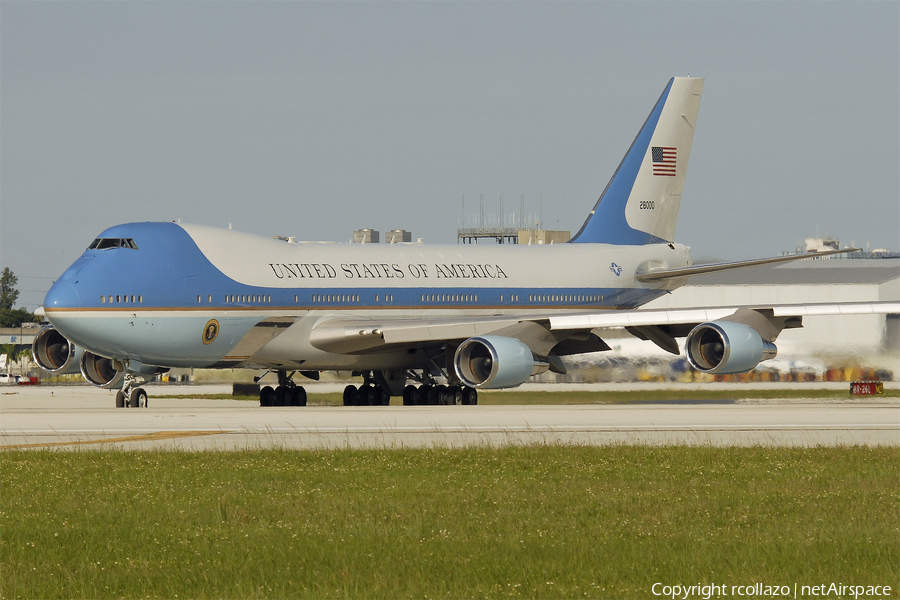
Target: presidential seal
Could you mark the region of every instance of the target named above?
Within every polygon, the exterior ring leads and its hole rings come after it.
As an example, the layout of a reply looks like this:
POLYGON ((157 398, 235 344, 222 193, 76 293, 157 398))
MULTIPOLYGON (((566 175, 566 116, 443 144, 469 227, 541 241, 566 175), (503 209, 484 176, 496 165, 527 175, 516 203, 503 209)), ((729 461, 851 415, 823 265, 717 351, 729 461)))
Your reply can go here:
POLYGON ((211 344, 216 338, 218 334, 219 330, 219 324, 216 319, 211 319, 206 324, 203 331, 202 340, 205 345, 211 344))

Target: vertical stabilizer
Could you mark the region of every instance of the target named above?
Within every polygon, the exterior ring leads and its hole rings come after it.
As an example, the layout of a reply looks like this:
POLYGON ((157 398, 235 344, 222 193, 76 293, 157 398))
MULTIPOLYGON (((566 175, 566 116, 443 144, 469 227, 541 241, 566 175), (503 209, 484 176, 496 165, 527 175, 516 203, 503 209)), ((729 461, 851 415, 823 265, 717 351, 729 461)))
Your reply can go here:
POLYGON ((591 213, 580 230, 571 241, 575 243, 604 243, 620 245, 636 245, 674 241, 673 240, 704 79, 675 77, 669 82, 591 213))

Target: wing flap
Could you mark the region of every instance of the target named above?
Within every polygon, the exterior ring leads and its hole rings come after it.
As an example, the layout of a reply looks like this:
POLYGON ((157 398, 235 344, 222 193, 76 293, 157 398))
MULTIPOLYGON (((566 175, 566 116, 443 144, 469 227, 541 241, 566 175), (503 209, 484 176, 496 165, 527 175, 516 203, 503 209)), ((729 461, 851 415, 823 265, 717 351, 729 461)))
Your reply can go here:
POLYGON ((870 303, 835 303, 793 306, 778 306, 772 307, 774 316, 817 316, 840 315, 869 314, 900 314, 900 302, 872 302, 870 303))
POLYGON ((549 319, 552 330, 576 330, 585 329, 638 327, 660 325, 672 325, 692 323, 699 323, 722 318, 734 313, 736 307, 729 308, 701 309, 645 310, 612 311, 600 313, 556 316, 551 316, 549 319))

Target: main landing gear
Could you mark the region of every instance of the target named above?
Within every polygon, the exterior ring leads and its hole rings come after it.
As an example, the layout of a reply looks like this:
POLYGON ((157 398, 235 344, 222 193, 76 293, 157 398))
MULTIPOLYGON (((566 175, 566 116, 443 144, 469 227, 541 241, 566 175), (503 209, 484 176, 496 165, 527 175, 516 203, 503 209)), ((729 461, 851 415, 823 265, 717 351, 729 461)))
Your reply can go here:
MULTIPOLYGON (((403 389, 403 406, 446 405, 477 405, 477 391, 473 388, 461 386, 429 385, 408 385, 403 389)), ((390 404, 390 396, 386 394, 382 388, 367 383, 357 388, 353 385, 348 385, 343 392, 343 400, 344 406, 386 406, 390 404)))
MULTIPOLYGON (((447 405, 477 405, 477 390, 466 386, 456 385, 437 385, 432 377, 411 373, 370 371, 353 373, 364 377, 364 382, 362 386, 350 385, 346 386, 343 392, 343 406, 388 406, 392 396, 402 396, 404 406, 447 405), (410 378, 422 383, 422 385, 403 385, 410 378)), ((305 389, 292 381, 295 373, 278 369, 278 387, 265 386, 260 391, 260 406, 265 407, 279 406, 307 406, 307 397, 305 389)), ((257 377, 253 379, 257 382, 263 377, 257 377)), ((312 376, 307 372, 302 372, 307 376, 312 376)))
POLYGON ((477 405, 477 390, 466 386, 454 385, 450 386, 425 384, 420 386, 409 385, 404 388, 403 395, 403 404, 407 406, 418 405, 477 405))
MULTIPOLYGON (((263 387, 260 391, 260 406, 264 407, 279 406, 307 406, 307 397, 306 390, 302 387, 293 382, 294 371, 289 374, 284 370, 277 370, 278 382, 278 386, 274 388, 267 386, 263 387)), ((258 382, 261 377, 254 379, 258 382)))

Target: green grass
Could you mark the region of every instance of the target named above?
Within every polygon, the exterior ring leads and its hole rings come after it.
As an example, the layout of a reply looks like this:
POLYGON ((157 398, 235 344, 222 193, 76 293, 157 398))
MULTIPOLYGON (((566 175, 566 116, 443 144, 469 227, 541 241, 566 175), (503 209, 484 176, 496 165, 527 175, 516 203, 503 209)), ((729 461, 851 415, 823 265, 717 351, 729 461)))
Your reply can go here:
MULTIPOLYGON (((702 402, 750 399, 845 399, 900 398, 900 390, 892 389, 885 390, 883 395, 866 397, 852 397, 847 390, 801 388, 795 389, 699 390, 665 389, 614 391, 566 391, 562 392, 544 391, 479 391, 479 404, 490 405, 530 405, 621 404, 669 401, 698 401, 702 402)), ((158 396, 177 399, 226 399, 258 402, 258 396, 235 396, 228 394, 185 394, 171 395, 157 392, 158 396)), ((317 394, 312 392, 308 397, 309 405, 342 405, 342 393, 317 394)), ((402 398, 394 397, 391 401, 391 405, 402 405, 402 398)))
POLYGON ((532 598, 596 597, 649 598, 653 583, 811 585, 834 582, 892 586, 895 598, 900 584, 900 450, 893 448, 738 448, 530 446, 524 447, 414 450, 262 451, 225 452, 11 451, 0 453, 0 596, 31 598, 195 597, 532 598))

